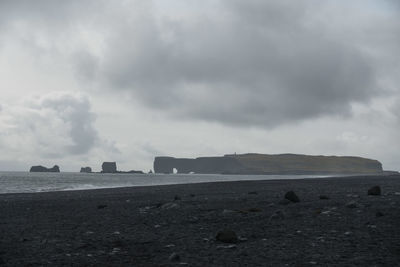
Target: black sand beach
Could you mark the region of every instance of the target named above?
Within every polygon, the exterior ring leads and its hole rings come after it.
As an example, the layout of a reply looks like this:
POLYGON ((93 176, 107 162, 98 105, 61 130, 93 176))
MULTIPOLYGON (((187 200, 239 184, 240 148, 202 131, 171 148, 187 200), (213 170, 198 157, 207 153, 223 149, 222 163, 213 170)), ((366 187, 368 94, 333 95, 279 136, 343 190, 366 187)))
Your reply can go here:
POLYGON ((178 265, 197 266, 400 266, 400 176, 357 177, 290 180, 231 182, 110 189, 26 194, 0 194, 0 263, 6 266, 174 266, 178 265), (217 232, 228 228, 237 234, 237 243, 226 243, 216 240, 217 232), (288 190, 293 190, 300 198, 300 203, 285 203, 282 199, 288 190), (367 195, 368 188, 379 184, 382 190, 382 196, 367 195))

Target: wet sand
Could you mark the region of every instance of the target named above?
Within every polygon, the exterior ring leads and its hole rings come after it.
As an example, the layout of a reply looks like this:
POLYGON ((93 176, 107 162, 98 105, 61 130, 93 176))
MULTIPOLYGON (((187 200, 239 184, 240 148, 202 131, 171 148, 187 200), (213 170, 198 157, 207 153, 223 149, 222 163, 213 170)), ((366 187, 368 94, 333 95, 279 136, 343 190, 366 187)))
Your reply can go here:
POLYGON ((208 266, 400 266, 400 176, 371 177, 350 177, 315 179, 262 181, 231 182, 160 186, 25 194, 0 194, 0 264, 9 266, 208 266), (238 243, 226 243, 216 240, 216 234, 223 229, 229 229, 237 233, 238 243), (282 200, 288 190, 293 190, 300 199, 300 203, 287 203, 282 200), (367 189, 378 184, 382 190, 382 196, 367 196, 367 189), (330 199, 320 199, 320 195, 325 195, 330 199))

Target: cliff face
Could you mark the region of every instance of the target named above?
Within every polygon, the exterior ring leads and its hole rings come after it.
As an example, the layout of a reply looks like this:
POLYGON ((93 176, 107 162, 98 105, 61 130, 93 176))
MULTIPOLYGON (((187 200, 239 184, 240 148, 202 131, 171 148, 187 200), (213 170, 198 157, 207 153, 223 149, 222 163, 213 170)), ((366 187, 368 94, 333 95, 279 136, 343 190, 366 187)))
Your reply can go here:
POLYGON ((81 167, 80 172, 83 173, 92 173, 92 171, 91 167, 81 167))
POLYGON ((47 168, 43 166, 37 165, 39 166, 33 166, 30 168, 30 172, 60 172, 59 166, 57 165, 55 165, 51 168, 47 168))
POLYGON ((226 155, 222 157, 205 157, 193 159, 166 157, 156 157, 154 163, 154 169, 156 173, 172 173, 174 168, 180 173, 191 173, 189 172, 208 174, 334 174, 377 173, 382 172, 382 166, 379 161, 358 157, 317 156, 289 154, 270 155, 266 154, 244 154, 238 155, 226 155))
POLYGON ((239 172, 243 167, 235 158, 227 157, 202 157, 194 159, 183 158, 163 157, 156 157, 154 163, 154 171, 157 173, 173 173, 173 169, 176 169, 178 173, 188 173, 192 172, 197 173, 207 174, 239 172))
POLYGON ((100 172, 105 173, 116 173, 117 171, 117 169, 116 162, 103 162, 102 167, 102 171, 100 172))

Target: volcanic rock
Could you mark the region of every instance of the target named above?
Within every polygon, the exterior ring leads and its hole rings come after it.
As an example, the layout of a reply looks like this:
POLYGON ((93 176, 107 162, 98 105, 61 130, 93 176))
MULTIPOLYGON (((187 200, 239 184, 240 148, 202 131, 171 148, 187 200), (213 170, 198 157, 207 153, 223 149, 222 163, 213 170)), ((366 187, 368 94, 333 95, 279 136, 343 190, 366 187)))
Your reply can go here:
POLYGON ((357 202, 355 201, 351 201, 347 203, 344 205, 348 208, 356 208, 357 206, 357 202))
POLYGON ((51 168, 47 168, 43 166, 39 165, 37 166, 33 166, 30 168, 30 172, 60 172, 59 166, 57 165, 55 165, 51 168))
POLYGON ((381 190, 380 186, 375 186, 371 187, 368 191, 368 195, 381 195, 381 190))
POLYGON ((83 173, 91 173, 92 171, 91 167, 81 167, 80 172, 83 173))
POLYGON ((216 240, 226 243, 237 243, 239 240, 235 232, 231 230, 226 230, 219 231, 216 236, 216 240))
POLYGON ((376 217, 380 217, 384 216, 384 213, 380 212, 382 211, 377 211, 376 213, 376 217))
POLYGON ((279 210, 276 211, 271 215, 270 220, 283 219, 285 218, 285 215, 283 211, 279 210))
POLYGON ((180 261, 180 255, 174 252, 175 253, 173 253, 169 256, 169 260, 175 262, 180 261))
POLYGON ((216 157, 183 158, 165 157, 156 157, 154 161, 154 169, 155 173, 173 173, 174 169, 179 173, 220 174, 284 174, 288 175, 293 174, 322 174, 345 173, 353 174, 356 173, 383 173, 382 165, 379 161, 375 160, 358 157, 318 156, 291 154, 283 154, 273 155, 265 154, 250 153, 246 154, 232 154, 216 157))
POLYGON ((290 201, 295 203, 300 202, 300 200, 296 194, 292 191, 288 191, 285 195, 285 199, 289 200, 290 201))
POLYGON ((103 162, 102 167, 102 171, 100 172, 105 173, 116 173, 117 171, 117 169, 116 162, 103 162))

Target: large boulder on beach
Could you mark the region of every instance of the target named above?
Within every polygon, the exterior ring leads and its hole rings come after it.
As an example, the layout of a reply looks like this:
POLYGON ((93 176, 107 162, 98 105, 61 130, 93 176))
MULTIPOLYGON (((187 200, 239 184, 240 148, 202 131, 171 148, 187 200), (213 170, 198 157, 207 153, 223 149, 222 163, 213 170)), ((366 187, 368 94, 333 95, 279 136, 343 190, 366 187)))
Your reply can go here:
POLYGON ((54 165, 52 168, 47 168, 43 166, 39 165, 35 166, 33 166, 30 168, 30 172, 60 172, 60 169, 58 165, 54 165))
POLYGON ((105 173, 117 173, 117 169, 116 162, 103 162, 102 167, 102 171, 100 172, 105 173))
POLYGON ((290 201, 295 203, 300 202, 300 200, 298 196, 293 192, 295 191, 288 191, 285 195, 285 199, 286 199, 290 201))
POLYGON ((91 173, 92 171, 91 167, 81 167, 80 172, 83 173, 91 173))
POLYGON ((369 195, 381 195, 381 190, 380 186, 374 186, 370 188, 367 193, 369 195))
POLYGON ((234 231, 225 229, 226 230, 219 231, 216 236, 216 240, 226 243, 236 243, 239 241, 238 237, 234 231))

